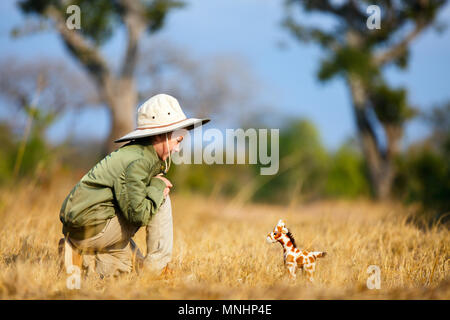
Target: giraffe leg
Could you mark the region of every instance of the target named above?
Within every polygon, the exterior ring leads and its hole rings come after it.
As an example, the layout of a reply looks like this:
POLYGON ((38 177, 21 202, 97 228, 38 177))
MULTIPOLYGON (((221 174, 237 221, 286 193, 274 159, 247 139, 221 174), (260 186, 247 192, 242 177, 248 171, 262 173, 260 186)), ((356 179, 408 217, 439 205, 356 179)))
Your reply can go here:
POLYGON ((314 282, 314 278, 315 264, 309 264, 305 266, 304 269, 307 273, 308 277, 310 281, 311 282, 313 283, 314 282))
POLYGON ((293 280, 297 279, 296 278, 296 265, 293 263, 288 263, 287 266, 289 273, 290 278, 293 280))

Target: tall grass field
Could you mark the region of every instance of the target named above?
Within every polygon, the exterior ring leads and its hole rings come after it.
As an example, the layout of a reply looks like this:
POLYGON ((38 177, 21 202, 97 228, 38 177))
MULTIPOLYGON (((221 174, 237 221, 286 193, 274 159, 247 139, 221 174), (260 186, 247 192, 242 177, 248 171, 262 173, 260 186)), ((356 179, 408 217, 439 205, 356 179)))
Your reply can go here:
MULTIPOLYGON (((80 289, 68 289, 66 283, 68 275, 59 271, 57 243, 62 236, 59 212, 62 201, 73 186, 75 181, 54 181, 51 185, 37 187, 32 183, 17 185, 0 191, 0 299, 450 299, 449 261, 450 251, 450 234, 447 228, 438 224, 424 229, 408 221, 414 210, 394 203, 377 204, 366 201, 348 202, 319 202, 294 206, 275 206, 252 204, 232 207, 226 200, 173 193, 172 200, 174 223, 174 251, 171 266, 174 273, 167 277, 155 277, 144 272, 128 274, 116 279, 101 279, 93 275, 82 277, 80 289), (265 238, 280 219, 284 219, 295 237, 298 247, 318 251, 327 251, 327 256, 319 260, 316 266, 315 282, 311 284, 299 269, 296 281, 289 280, 283 261, 282 245, 266 243, 265 238), (368 268, 372 265, 378 266, 380 271, 380 289, 367 288, 368 268)), ((135 236, 138 245, 145 253, 145 231, 142 227, 135 236)))

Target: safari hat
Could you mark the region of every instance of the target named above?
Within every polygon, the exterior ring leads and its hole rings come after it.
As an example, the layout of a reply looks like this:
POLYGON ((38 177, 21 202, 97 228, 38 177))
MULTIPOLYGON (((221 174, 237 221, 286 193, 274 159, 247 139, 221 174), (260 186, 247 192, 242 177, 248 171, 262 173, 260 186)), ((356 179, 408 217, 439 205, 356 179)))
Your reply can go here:
POLYGON ((137 113, 137 129, 114 141, 116 142, 122 142, 140 138, 148 137, 181 129, 192 129, 198 125, 202 125, 210 121, 210 119, 187 118, 176 99, 170 95, 164 94, 159 94, 150 98, 139 107, 137 113))

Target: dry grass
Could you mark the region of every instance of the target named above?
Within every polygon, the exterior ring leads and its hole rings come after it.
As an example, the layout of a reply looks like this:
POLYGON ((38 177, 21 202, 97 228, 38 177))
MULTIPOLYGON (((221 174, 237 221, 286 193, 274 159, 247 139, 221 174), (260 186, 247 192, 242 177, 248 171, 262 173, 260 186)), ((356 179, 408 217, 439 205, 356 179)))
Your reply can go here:
MULTIPOLYGON (((290 208, 250 205, 240 209, 227 208, 224 201, 214 201, 191 197, 173 196, 175 239, 172 267, 176 273, 169 279, 156 279, 145 273, 127 275, 117 279, 101 280, 94 277, 83 279, 80 290, 66 290, 66 274, 58 275, 57 242, 61 235, 61 225, 58 218, 59 207, 73 184, 67 182, 43 189, 38 189, 32 185, 17 187, 13 190, 3 190, 0 197, 0 299, 256 299, 450 299, 450 283, 448 275, 450 235, 448 229, 436 227, 423 231, 406 222, 407 208, 392 204, 378 205, 363 202, 353 203, 337 202, 290 208), (285 219, 301 248, 328 251, 328 256, 317 263, 316 284, 311 285, 299 271, 296 282, 289 282, 285 272, 280 244, 266 244, 265 237, 280 218, 285 219), (378 265, 381 269, 381 290, 368 290, 366 286, 368 265, 378 265)), ((145 232, 141 229, 136 236, 138 245, 145 250, 145 232)))

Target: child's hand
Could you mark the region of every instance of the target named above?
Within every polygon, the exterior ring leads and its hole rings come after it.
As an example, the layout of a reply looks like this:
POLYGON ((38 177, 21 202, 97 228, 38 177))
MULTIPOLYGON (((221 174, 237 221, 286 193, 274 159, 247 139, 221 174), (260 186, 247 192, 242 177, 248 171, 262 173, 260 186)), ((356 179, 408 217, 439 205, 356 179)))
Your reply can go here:
POLYGON ((173 187, 172 183, 166 178, 161 174, 159 174, 154 177, 160 179, 166 184, 166 187, 163 192, 164 197, 165 197, 169 194, 171 186, 172 187, 173 187))

